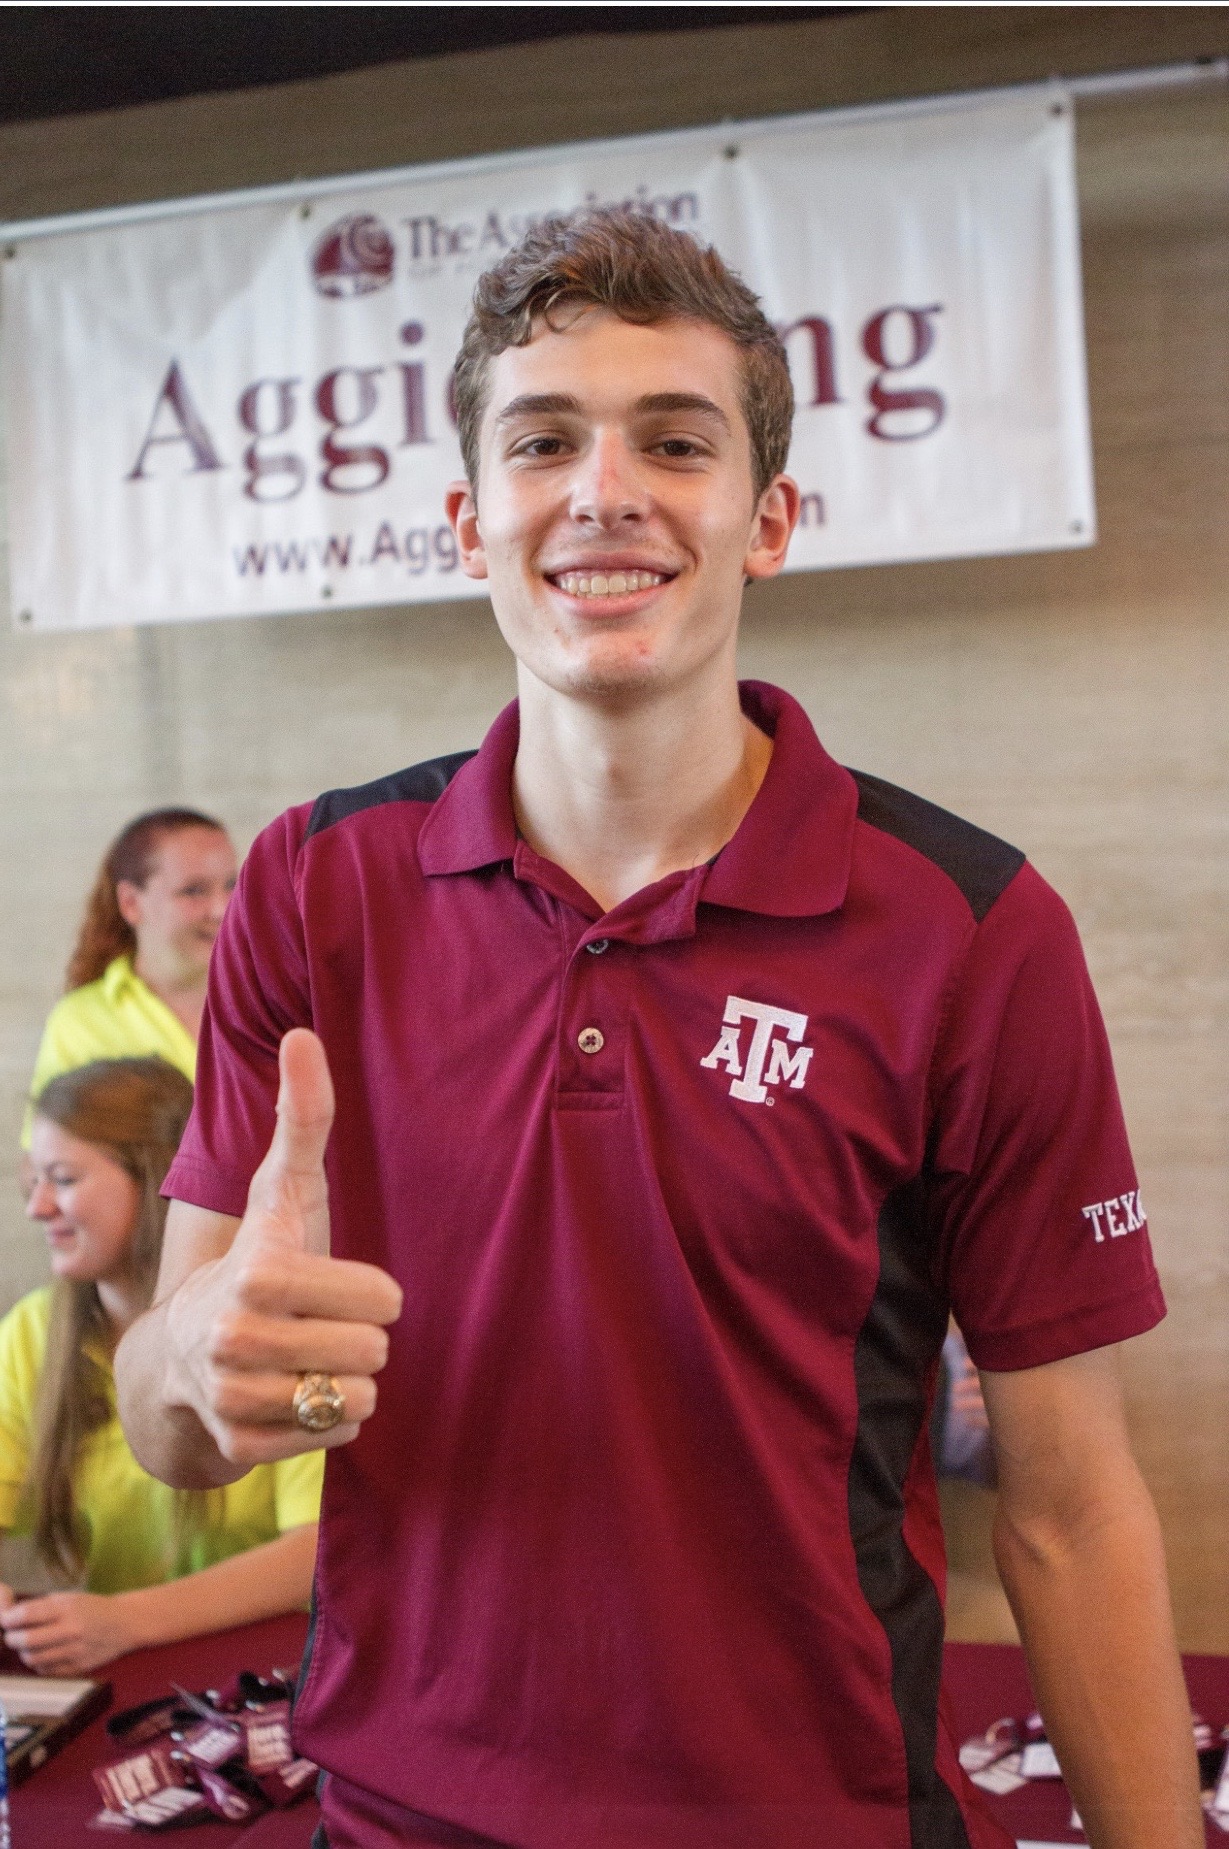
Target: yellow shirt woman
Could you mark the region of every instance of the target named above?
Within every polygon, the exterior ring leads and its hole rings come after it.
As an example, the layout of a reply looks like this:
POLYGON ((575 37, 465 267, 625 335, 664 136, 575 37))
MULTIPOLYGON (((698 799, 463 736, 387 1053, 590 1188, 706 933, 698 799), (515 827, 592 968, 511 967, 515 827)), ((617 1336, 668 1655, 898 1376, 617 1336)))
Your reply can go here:
MULTIPOLYGON (((318 1519, 324 1452, 314 1452, 276 1464, 258 1466, 235 1484, 208 1494, 202 1526, 177 1519, 177 1493, 148 1475, 132 1455, 115 1415, 83 1440, 74 1474, 74 1500, 82 1527, 88 1591, 110 1594, 150 1586, 196 1571, 318 1519)), ((45 1286, 26 1295, 0 1322, 0 1526, 20 1534, 26 1523, 22 1497, 28 1471, 32 1416, 47 1343, 51 1293, 45 1286)), ((103 1356, 95 1355, 112 1394, 110 1367, 103 1356)))

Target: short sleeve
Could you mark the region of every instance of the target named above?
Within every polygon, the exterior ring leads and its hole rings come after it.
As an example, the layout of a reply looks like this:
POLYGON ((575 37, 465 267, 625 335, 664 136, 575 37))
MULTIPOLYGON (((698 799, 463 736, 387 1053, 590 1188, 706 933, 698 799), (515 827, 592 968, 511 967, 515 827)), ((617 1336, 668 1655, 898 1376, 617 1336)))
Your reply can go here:
POLYGON ((310 809, 290 810, 262 832, 248 854, 211 955, 207 1001, 201 1025, 194 1110, 163 1188, 164 1195, 229 1215, 242 1216, 251 1177, 268 1148, 274 1130, 280 1039, 293 1027, 313 1024, 306 956, 295 878, 298 851, 310 809))
POLYGON ((1073 920, 1057 894, 1026 864, 979 924, 963 966, 935 1057, 931 1148, 941 1259, 954 1312, 978 1367, 1007 1370, 1035 1366, 1124 1339, 1152 1327, 1165 1314, 1104 1027, 1073 920))
POLYGON ((319 1520, 326 1452, 319 1449, 274 1464, 276 1520, 279 1533, 319 1520))
POLYGON ((0 1529, 15 1526, 28 1471, 32 1415, 46 1344, 48 1293, 44 1288, 23 1298, 0 1322, 0 1529))

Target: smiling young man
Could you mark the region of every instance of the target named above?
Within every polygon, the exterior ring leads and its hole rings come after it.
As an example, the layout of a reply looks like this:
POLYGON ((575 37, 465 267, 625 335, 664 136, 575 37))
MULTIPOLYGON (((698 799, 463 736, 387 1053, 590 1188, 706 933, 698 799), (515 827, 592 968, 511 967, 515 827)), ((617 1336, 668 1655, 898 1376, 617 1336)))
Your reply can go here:
POLYGON ((180 1484, 226 1482, 255 1461, 329 1443, 314 1635, 297 1708, 298 1745, 327 1769, 323 1813, 331 1849, 460 1844, 522 1849, 1002 1849, 1009 1840, 979 1806, 939 1712, 943 1557, 925 1426, 951 1307, 983 1372, 1001 1479, 998 1550, 1053 1738, 1097 1849, 1194 1849, 1203 1834, 1156 1520, 1129 1453, 1108 1345, 1153 1325, 1162 1309, 1103 1033, 1068 913, 1016 851, 912 796, 834 765, 790 696, 734 675, 742 588, 781 569, 799 500, 784 467, 792 401, 782 346, 751 295, 711 252, 637 214, 607 212, 542 226, 480 283, 456 379, 467 478, 448 497, 465 571, 483 583, 518 664, 519 696, 476 753, 437 761, 289 813, 253 847, 213 961, 196 1114, 176 1167, 160 1300, 116 1358, 126 1425, 146 1466, 180 1484))

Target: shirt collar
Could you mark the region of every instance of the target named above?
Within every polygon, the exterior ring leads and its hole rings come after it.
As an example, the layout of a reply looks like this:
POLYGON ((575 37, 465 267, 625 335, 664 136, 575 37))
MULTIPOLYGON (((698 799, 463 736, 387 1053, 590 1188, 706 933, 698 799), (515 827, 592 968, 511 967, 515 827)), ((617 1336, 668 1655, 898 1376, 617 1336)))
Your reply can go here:
MULTIPOLYGON (((739 685, 743 709, 775 742, 765 780, 733 838, 704 870, 696 897, 702 903, 780 917, 812 916, 836 909, 843 902, 849 878, 858 795, 854 778, 826 754, 801 706, 787 692, 752 680, 739 685)), ((462 873, 517 859, 518 837, 511 797, 511 779, 519 737, 519 711, 515 700, 496 719, 477 754, 464 764, 435 803, 419 834, 418 857, 427 876, 462 873)))
POLYGON ((111 961, 104 970, 102 978, 103 994, 109 1002, 114 1002, 122 995, 123 991, 137 980, 130 957, 127 953, 123 953, 111 961))

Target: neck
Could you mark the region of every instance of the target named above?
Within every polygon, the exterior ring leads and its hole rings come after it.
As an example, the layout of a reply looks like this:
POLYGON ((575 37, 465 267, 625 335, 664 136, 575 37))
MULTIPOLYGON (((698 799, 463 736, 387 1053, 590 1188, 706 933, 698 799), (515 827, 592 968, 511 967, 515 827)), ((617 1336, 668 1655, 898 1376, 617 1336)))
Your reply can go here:
POLYGON ((198 1037, 206 993, 207 971, 185 973, 177 967, 162 967, 152 958, 139 950, 133 958, 134 971, 146 985, 178 1018, 194 1040, 198 1037))
POLYGON ((742 714, 732 673, 709 685, 620 706, 560 697, 522 668, 520 676, 520 740, 513 778, 513 799, 520 831, 533 849, 568 872, 606 911, 656 880, 707 861, 731 838, 757 793, 771 758, 772 742, 742 714))
POLYGON ((121 1276, 97 1281, 95 1287, 107 1321, 113 1351, 120 1338, 148 1306, 146 1297, 134 1281, 121 1276))

